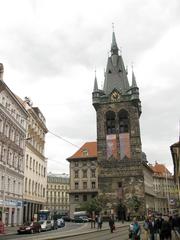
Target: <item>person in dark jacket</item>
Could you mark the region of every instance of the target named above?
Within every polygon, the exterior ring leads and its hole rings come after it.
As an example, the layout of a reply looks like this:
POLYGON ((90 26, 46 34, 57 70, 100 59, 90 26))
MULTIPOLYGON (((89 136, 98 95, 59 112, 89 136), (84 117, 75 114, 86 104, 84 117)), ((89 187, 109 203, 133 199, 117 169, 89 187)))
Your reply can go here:
POLYGON ((162 221, 161 232, 161 240, 171 240, 171 226, 169 222, 169 218, 167 217, 165 217, 163 223, 162 221))
POLYGON ((155 240, 156 239, 157 231, 158 233, 157 223, 154 218, 153 215, 151 218, 150 216, 149 223, 149 227, 148 225, 149 228, 150 240, 155 240))
POLYGON ((115 229, 115 225, 114 220, 112 216, 110 216, 109 221, 110 231, 112 234, 115 229))

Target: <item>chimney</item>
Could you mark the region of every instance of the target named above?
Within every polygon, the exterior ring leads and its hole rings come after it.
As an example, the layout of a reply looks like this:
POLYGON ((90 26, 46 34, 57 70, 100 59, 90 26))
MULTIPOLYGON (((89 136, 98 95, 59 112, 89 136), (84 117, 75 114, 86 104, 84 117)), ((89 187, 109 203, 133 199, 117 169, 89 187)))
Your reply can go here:
POLYGON ((2 63, 0 63, 0 80, 4 81, 3 80, 4 67, 2 63))

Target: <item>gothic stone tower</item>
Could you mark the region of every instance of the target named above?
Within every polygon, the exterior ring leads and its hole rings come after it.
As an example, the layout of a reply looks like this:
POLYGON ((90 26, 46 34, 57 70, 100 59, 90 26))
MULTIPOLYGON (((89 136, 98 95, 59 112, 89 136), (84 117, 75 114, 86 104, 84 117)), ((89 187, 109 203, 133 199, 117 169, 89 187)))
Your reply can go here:
POLYGON ((92 94, 93 98, 93 105, 97 114, 97 146, 98 168, 98 174, 99 194, 105 194, 109 200, 110 208, 115 208, 119 202, 124 204, 128 210, 128 201, 135 195, 141 202, 140 214, 143 214, 145 210, 145 199, 144 182, 142 160, 141 140, 139 120, 141 113, 141 103, 139 97, 139 90, 137 86, 134 73, 132 73, 132 84, 130 87, 128 80, 122 57, 119 53, 118 47, 116 41, 115 34, 113 31, 111 49, 111 56, 108 58, 106 70, 103 90, 98 89, 97 79, 95 75, 94 89, 92 94))

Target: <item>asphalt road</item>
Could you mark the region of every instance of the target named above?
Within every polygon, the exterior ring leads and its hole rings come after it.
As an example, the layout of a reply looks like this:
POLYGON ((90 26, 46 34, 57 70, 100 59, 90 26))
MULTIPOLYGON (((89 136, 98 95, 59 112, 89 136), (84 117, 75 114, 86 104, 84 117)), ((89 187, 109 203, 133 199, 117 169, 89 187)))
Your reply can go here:
MULTIPOLYGON (((110 230, 98 230, 95 232, 79 235, 71 237, 67 237, 63 239, 68 240, 128 240, 128 225, 127 227, 121 228, 116 229, 113 233, 110 233, 110 230)), ((64 238, 57 238, 57 239, 61 240, 64 238)))
POLYGON ((4 235, 0 235, 0 240, 14 240, 18 239, 23 240, 41 240, 46 238, 47 236, 50 237, 61 235, 64 233, 74 231, 76 231, 78 228, 80 232, 84 227, 84 224, 80 223, 69 223, 67 222, 65 227, 61 228, 56 229, 58 230, 53 230, 45 232, 38 233, 32 234, 18 234, 4 235))

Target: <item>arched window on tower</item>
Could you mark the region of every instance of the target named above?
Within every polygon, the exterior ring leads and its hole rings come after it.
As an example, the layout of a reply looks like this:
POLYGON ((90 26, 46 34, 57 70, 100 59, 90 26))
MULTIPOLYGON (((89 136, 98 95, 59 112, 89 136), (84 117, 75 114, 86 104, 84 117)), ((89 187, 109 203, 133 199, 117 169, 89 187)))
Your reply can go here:
POLYGON ((121 110, 118 115, 119 121, 119 133, 125 133, 129 132, 129 123, 128 112, 124 110, 121 110))
POLYGON ((106 124, 107 134, 114 134, 116 133, 115 128, 115 113, 111 111, 108 111, 106 114, 106 124))

